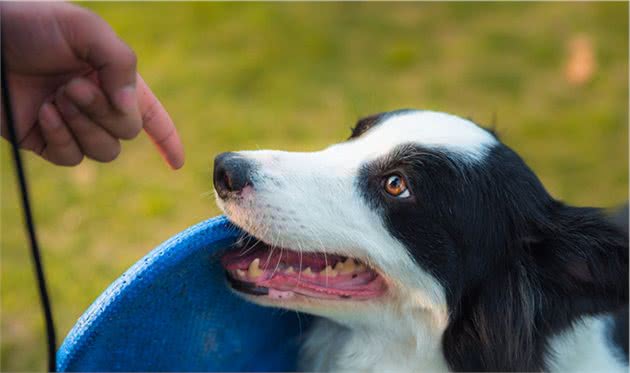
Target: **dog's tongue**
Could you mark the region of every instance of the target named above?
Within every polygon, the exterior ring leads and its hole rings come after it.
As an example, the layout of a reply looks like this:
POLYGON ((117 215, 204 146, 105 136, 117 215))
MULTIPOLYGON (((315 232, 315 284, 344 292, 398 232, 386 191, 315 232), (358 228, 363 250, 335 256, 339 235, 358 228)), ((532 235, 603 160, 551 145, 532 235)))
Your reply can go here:
POLYGON ((290 298, 297 294, 326 299, 361 299, 372 298, 382 294, 385 289, 385 284, 382 278, 376 272, 365 265, 350 258, 345 258, 340 256, 320 253, 300 253, 289 250, 270 247, 264 244, 258 244, 241 251, 238 249, 230 251, 223 256, 222 263, 234 280, 233 284, 238 283, 239 290, 250 289, 252 293, 259 295, 266 294, 273 299, 283 299, 290 298))

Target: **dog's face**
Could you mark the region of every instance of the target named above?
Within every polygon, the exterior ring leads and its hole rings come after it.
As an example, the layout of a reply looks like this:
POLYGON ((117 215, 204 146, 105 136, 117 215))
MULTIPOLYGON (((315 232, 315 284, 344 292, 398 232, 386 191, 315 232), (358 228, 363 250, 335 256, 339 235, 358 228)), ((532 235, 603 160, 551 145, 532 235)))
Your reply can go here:
POLYGON ((501 260, 502 253, 485 249, 501 227, 492 226, 494 215, 504 216, 511 200, 510 183, 529 183, 529 171, 516 155, 499 142, 492 133, 463 118, 437 112, 405 110, 376 115, 362 119, 353 130, 350 139, 317 152, 248 151, 220 154, 215 163, 215 185, 218 203, 231 221, 250 234, 223 258, 232 286, 254 302, 315 313, 348 323, 369 320, 376 322, 386 315, 406 313, 409 308, 426 310, 442 326, 446 321, 449 305, 467 286, 501 260))

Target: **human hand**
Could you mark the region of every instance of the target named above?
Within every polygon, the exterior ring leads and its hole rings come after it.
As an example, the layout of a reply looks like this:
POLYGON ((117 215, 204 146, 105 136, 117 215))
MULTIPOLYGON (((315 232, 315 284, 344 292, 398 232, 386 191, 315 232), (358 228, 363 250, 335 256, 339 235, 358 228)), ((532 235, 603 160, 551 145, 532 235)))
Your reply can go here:
MULTIPOLYGON (((144 128, 172 169, 180 168, 184 161, 183 148, 174 124, 166 111, 136 71, 136 58, 134 53, 114 32, 104 20, 86 9, 67 3, 4 3, 0 4, 2 28, 2 51, 9 87, 17 136, 20 147, 33 151, 55 164, 69 166, 79 164, 85 156, 103 162, 114 160, 121 150, 120 139, 132 139, 144 128)), ((6 137, 6 123, 3 110, 2 135, 6 137)))

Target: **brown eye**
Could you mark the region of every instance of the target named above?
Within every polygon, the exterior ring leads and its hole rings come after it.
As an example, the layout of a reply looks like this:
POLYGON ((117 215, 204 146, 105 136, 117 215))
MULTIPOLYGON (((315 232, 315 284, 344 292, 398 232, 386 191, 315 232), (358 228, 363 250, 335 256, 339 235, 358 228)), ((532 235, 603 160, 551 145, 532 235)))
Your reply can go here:
POLYGON ((387 193, 395 197, 404 198, 409 197, 410 194, 405 181, 399 174, 393 174, 386 177, 384 187, 387 193))

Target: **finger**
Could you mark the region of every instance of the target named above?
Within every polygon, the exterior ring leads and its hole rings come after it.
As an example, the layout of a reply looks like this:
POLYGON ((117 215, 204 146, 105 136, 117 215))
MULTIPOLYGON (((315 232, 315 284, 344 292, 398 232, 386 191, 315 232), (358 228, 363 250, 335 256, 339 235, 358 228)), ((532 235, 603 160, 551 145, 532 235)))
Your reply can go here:
POLYGON ((64 90, 65 94, 80 110, 84 114, 93 122, 102 127, 114 137, 118 138, 127 139, 133 138, 141 131, 141 127, 137 125, 140 121, 129 121, 127 116, 122 114, 112 106, 101 89, 94 83, 88 79, 79 77, 73 79, 65 86, 64 90))
POLYGON ((138 93, 140 110, 142 114, 142 120, 144 129, 152 140, 167 163, 174 169, 178 169, 182 167, 184 163, 184 149, 175 126, 171 118, 162 105, 146 84, 139 74, 137 80, 138 93))
POLYGON ((135 120, 140 121, 140 116, 137 105, 137 99, 135 87, 136 83, 136 66, 137 60, 134 52, 120 39, 106 22, 95 14, 83 8, 77 8, 78 14, 70 14, 63 20, 65 35, 76 54, 99 72, 99 77, 107 96, 117 110, 135 120))
POLYGON ((42 105, 39 112, 38 119, 45 145, 41 152, 41 156, 53 163, 64 166, 73 166, 79 164, 84 157, 82 152, 57 110, 52 104, 47 102, 42 105))
POLYGON ((61 88, 55 97, 55 102, 61 114, 63 119, 67 124, 83 153, 88 157, 101 162, 108 162, 114 160, 119 154, 121 149, 119 141, 102 128, 93 122, 79 111, 79 110, 63 92, 61 88))

